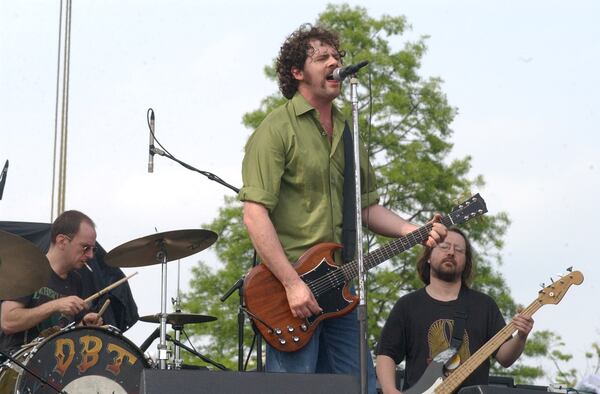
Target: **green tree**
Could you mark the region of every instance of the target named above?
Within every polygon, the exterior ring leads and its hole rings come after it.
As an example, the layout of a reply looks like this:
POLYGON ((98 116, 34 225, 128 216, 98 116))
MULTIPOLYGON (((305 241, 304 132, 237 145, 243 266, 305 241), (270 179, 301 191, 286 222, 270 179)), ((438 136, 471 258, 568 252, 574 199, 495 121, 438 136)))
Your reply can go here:
MULTIPOLYGON (((566 345, 561 336, 549 330, 541 330, 533 333, 529 339, 525 354, 531 359, 542 360, 552 365, 555 371, 553 375, 548 376, 550 382, 557 383, 570 388, 576 386, 579 380, 588 374, 596 375, 600 370, 600 345, 596 342, 591 342, 590 349, 583 354, 588 364, 585 370, 577 370, 569 366, 569 362, 573 360, 573 355, 564 349, 566 345)), ((520 374, 516 374, 521 381, 523 376, 527 376, 527 370, 522 371, 519 364, 516 366, 520 374)), ((523 379, 527 382, 531 379, 523 379)), ((539 365, 538 369, 543 368, 539 365)))
MULTIPOLYGON (((359 96, 361 140, 368 146, 371 160, 376 170, 382 204, 414 222, 425 223, 436 212, 447 212, 464 197, 484 186, 483 176, 470 176, 471 157, 450 160, 452 131, 450 125, 458 110, 449 105, 441 87, 441 79, 419 75, 421 61, 426 51, 426 36, 413 41, 403 40, 402 36, 409 27, 405 18, 384 15, 379 18, 370 17, 365 8, 342 5, 328 5, 315 23, 331 28, 340 34, 342 48, 347 52, 343 62, 348 64, 367 59, 371 62, 369 68, 360 74, 359 96)), ((236 321, 237 301, 234 296, 223 304, 217 299, 251 266, 252 249, 241 220, 241 204, 227 198, 217 217, 208 227, 220 235, 215 251, 223 267, 212 269, 202 262, 194 269, 191 292, 185 296, 186 307, 195 312, 212 314, 219 317, 218 322, 197 326, 193 331, 194 335, 208 337, 202 349, 212 354, 220 354, 230 366, 235 366, 237 351, 236 321)), ((502 276, 496 269, 502 261, 499 253, 509 221, 505 212, 474 220, 463 226, 476 247, 477 279, 472 286, 494 296, 507 319, 515 313, 516 307, 502 276)), ((418 246, 394 258, 371 272, 368 279, 369 339, 373 347, 392 305, 399 296, 422 286, 415 273, 415 260, 420 251, 418 246)), ((263 99, 258 109, 243 116, 243 123, 251 130, 255 129, 270 111, 285 100, 278 92, 263 99)), ((365 248, 372 249, 387 241, 383 238, 367 232, 365 248)), ((346 85, 337 105, 349 114, 349 91, 346 85)), ((274 80, 275 72, 273 65, 265 67, 265 75, 274 80)))

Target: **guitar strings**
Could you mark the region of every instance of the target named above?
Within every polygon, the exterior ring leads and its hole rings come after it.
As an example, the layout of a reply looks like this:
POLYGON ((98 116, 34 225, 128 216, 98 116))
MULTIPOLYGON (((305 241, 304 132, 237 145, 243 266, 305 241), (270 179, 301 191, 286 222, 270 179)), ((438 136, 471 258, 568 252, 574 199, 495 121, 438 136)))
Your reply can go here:
MULTIPOLYGON (((367 270, 410 248, 415 245, 424 241, 427 237, 433 225, 430 222, 414 231, 387 244, 383 247, 364 256, 367 270)), ((356 260, 344 265, 307 284, 316 297, 334 288, 340 287, 358 275, 358 268, 356 260)), ((451 223, 449 217, 444 217, 441 222, 448 227, 451 223)))

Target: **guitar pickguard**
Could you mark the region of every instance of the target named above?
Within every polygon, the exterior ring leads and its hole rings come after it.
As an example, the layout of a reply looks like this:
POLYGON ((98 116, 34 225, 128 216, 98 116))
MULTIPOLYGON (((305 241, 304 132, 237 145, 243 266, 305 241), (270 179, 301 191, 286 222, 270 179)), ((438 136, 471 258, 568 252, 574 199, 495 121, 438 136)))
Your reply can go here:
MULTIPOLYGON (((342 290, 344 286, 344 284, 337 287, 332 287, 324 293, 316 296, 315 297, 319 305, 323 309, 323 314, 334 313, 338 312, 348 307, 352 302, 352 300, 345 298, 342 290)), ((324 277, 325 274, 336 270, 339 268, 329 265, 324 258, 320 263, 311 270, 302 275, 301 278, 309 285, 320 278, 324 277)), ((318 316, 313 316, 307 319, 308 323, 312 324, 316 320, 318 316)))

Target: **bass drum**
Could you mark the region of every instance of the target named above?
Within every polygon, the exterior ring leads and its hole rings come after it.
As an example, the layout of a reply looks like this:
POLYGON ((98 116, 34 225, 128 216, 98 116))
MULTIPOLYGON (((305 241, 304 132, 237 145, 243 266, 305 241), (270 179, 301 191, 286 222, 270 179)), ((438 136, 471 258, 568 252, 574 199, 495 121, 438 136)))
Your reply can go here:
MULTIPOLYGON (((73 327, 64 329, 47 338, 39 338, 26 345, 13 356, 15 358, 59 391, 79 394, 96 393, 138 393, 142 369, 150 367, 144 355, 132 342, 120 335, 116 329, 93 327, 73 327)), ((57 391, 44 385, 29 373, 8 360, 0 373, 0 393, 18 393, 55 394, 57 391)))

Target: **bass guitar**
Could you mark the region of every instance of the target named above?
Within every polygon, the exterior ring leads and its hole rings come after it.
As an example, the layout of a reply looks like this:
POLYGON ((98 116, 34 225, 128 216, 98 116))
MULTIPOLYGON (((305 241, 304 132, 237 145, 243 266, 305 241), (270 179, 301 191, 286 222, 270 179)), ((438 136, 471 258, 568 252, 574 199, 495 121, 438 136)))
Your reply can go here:
MULTIPOLYGON (((291 352, 301 349, 308 343, 319 323, 326 319, 342 316, 352 311, 358 305, 358 297, 351 294, 347 284, 358 275, 358 265, 356 260, 338 267, 334 261, 334 253, 343 246, 336 243, 321 243, 310 248, 293 265, 298 274, 311 290, 323 312, 305 319, 295 318, 289 307, 285 290, 283 286, 264 264, 260 264, 249 271, 244 280, 244 293, 246 310, 264 338, 270 345, 280 351, 291 352)), ((376 250, 363 256, 365 270, 370 269, 406 250, 427 240, 433 224, 429 223, 397 239, 376 250)), ((451 213, 440 220, 447 227, 465 222, 487 212, 485 202, 480 195, 476 194, 453 209, 451 213)))
MULTIPOLYGON (((443 361, 434 359, 429 365, 422 376, 416 384, 402 393, 407 394, 423 394, 427 393, 444 394, 449 394, 455 392, 459 387, 470 375, 475 370, 486 360, 490 357, 492 353, 514 334, 516 328, 514 324, 510 322, 485 344, 446 377, 446 372, 443 361)), ((583 276, 581 272, 580 271, 570 272, 540 291, 536 300, 534 301, 525 309, 520 313, 531 317, 538 309, 547 304, 558 304, 572 284, 580 285, 583 281, 583 276)))

